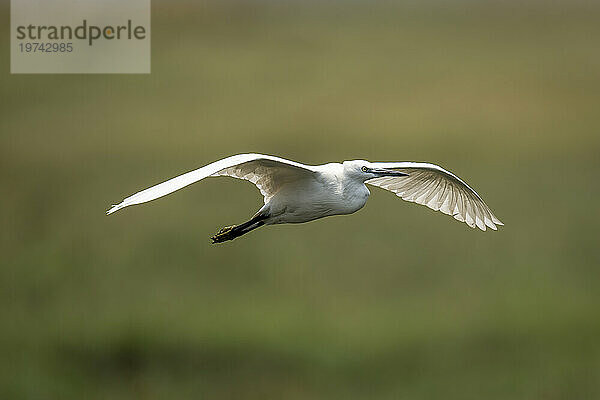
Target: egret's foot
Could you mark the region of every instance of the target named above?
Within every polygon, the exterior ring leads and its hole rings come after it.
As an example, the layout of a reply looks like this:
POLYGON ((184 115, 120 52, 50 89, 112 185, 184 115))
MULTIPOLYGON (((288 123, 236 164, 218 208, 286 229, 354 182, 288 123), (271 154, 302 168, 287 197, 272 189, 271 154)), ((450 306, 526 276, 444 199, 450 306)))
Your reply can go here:
POLYGON ((238 236, 234 234, 233 229, 236 225, 230 226, 222 228, 217 234, 212 237, 211 238, 213 244, 224 242, 224 241, 233 240, 233 239, 238 236))

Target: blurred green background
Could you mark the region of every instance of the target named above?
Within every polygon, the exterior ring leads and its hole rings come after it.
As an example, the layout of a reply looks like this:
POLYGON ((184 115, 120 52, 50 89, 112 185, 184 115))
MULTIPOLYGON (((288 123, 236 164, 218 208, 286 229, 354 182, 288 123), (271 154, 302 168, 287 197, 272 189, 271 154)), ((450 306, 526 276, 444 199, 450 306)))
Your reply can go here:
POLYGON ((600 260, 597 200, 600 196, 600 4, 589 2, 312 2, 172 2, 152 1, 152 75, 9 75, 9 7, 2 2, 0 97, 1 254, 0 283, 0 399, 159 399, 163 398, 252 399, 600 399, 600 260), (392 194, 374 187, 367 207, 351 217, 335 217, 306 224, 263 228, 233 242, 214 247, 208 238, 222 226, 245 221, 263 202, 253 185, 232 179, 210 179, 161 200, 105 216, 108 206, 143 188, 231 154, 259 151, 313 164, 359 158, 375 161, 408 160, 436 162, 461 176, 478 191, 506 226, 498 232, 479 232, 424 207, 401 201, 392 194))

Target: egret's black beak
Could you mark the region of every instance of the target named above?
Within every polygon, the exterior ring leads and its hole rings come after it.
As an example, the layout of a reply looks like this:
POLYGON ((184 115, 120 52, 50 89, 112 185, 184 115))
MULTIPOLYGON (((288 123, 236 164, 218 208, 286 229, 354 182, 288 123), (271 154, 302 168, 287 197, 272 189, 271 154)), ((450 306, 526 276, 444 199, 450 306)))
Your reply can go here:
POLYGON ((387 176, 408 176, 408 174, 406 173, 394 170, 381 168, 370 168, 369 167, 368 172, 379 175, 382 177, 387 176))

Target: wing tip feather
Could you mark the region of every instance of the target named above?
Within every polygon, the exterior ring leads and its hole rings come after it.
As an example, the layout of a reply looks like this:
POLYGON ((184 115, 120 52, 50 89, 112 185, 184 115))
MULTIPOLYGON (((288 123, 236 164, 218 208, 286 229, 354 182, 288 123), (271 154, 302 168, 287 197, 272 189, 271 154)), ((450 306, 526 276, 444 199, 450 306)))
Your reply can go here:
POLYGON ((124 203, 121 203, 116 205, 113 204, 110 209, 106 211, 106 215, 109 215, 121 209, 122 208, 126 206, 122 204, 124 203))

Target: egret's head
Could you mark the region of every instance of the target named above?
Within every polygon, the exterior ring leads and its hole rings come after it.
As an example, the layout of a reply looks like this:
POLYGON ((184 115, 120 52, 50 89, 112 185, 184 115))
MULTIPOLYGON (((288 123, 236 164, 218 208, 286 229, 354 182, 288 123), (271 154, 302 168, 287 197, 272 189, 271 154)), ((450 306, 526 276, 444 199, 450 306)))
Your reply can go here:
POLYGON ((367 180, 380 177, 395 176, 406 176, 409 174, 395 170, 378 167, 376 163, 371 163, 365 160, 354 160, 350 161, 344 161, 344 171, 347 176, 359 180, 363 182, 367 180))

